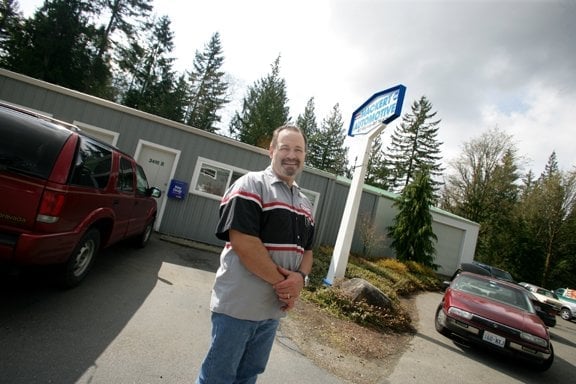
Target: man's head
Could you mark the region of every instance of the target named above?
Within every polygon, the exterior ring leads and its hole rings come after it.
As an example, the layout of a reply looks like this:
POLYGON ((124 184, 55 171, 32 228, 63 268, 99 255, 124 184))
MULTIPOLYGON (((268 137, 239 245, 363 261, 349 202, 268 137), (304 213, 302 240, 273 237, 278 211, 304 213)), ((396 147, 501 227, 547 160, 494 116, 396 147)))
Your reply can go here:
POLYGON ((273 170, 279 178, 291 185, 299 173, 303 170, 306 152, 306 140, 303 133, 297 126, 285 125, 278 128, 274 131, 269 150, 273 170))

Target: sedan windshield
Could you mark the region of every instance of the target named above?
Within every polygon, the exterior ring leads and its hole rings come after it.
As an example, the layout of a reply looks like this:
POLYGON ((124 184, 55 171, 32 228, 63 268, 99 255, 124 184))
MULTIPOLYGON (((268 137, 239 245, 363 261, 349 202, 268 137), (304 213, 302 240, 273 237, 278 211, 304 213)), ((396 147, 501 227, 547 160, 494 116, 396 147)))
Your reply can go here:
POLYGON ((516 307, 526 311, 535 313, 529 298, 522 288, 516 289, 500 282, 497 280, 491 280, 483 279, 470 275, 460 275, 454 281, 452 285, 453 289, 465 292, 478 296, 483 297, 516 307))

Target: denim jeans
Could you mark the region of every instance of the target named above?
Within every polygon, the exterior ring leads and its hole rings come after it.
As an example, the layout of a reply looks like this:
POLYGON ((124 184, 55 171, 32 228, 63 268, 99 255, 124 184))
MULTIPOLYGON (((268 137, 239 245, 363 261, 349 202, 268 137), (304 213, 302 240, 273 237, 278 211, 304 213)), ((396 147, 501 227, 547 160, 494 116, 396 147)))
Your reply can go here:
POLYGON ((252 384, 256 382, 257 375, 264 372, 271 351, 279 321, 275 319, 259 321, 240 320, 223 314, 212 312, 212 336, 210 348, 202 364, 196 384, 252 384))

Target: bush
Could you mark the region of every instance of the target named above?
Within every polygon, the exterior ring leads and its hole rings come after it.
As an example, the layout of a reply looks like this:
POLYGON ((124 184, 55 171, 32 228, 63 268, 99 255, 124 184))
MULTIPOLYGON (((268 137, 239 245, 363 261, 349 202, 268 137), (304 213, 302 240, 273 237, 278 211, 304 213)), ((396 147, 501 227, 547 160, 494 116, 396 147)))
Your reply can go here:
POLYGON ((413 331, 410 316, 401 304, 399 297, 405 297, 418 292, 430 290, 438 290, 441 283, 435 272, 430 268, 412 261, 404 263, 390 258, 371 260, 356 256, 351 256, 347 266, 345 278, 362 278, 376 287, 389 297, 392 302, 392 309, 387 310, 369 305, 363 302, 355 303, 345 296, 336 286, 326 287, 324 283, 331 262, 333 251, 333 247, 323 246, 315 250, 313 268, 310 277, 310 284, 302 295, 303 299, 312 302, 338 317, 348 319, 361 325, 370 327, 382 331, 391 331, 400 332, 413 331))

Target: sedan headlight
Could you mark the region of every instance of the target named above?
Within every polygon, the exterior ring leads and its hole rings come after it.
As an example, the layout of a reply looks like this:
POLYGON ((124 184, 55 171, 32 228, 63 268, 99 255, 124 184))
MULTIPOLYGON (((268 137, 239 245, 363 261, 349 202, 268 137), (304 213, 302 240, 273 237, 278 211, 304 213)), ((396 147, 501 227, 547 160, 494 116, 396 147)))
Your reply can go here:
POLYGON ((548 347, 548 341, 542 338, 528 333, 522 332, 521 334, 521 338, 526 341, 530 342, 530 343, 544 347, 548 347))
POLYGON ((448 313, 451 315, 452 315, 464 318, 468 320, 472 319, 473 315, 473 314, 469 312, 456 307, 451 307, 448 309, 448 313))

